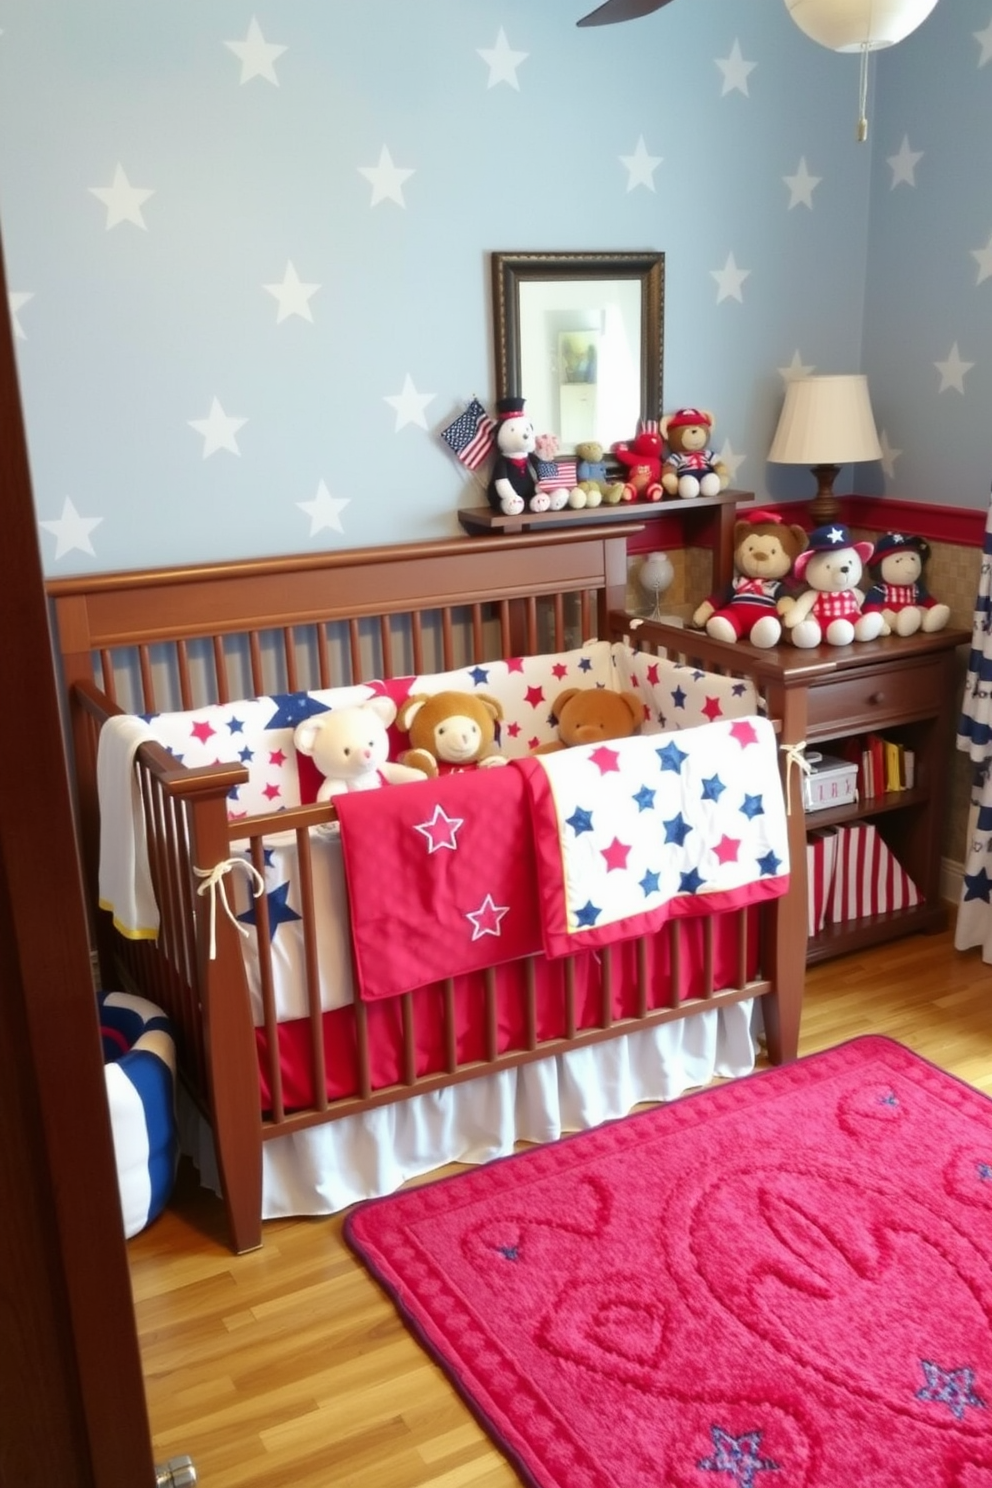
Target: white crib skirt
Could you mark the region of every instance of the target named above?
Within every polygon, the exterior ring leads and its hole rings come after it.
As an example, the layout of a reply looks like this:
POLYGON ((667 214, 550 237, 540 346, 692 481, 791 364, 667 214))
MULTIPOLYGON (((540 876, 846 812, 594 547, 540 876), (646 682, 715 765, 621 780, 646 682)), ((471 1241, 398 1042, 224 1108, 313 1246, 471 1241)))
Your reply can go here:
MULTIPOLYGON (((717 1077, 737 1078, 753 1071, 756 1053, 751 1000, 746 1001, 570 1051, 270 1140, 263 1145, 263 1219, 333 1214, 360 1200, 393 1192, 405 1182, 451 1162, 480 1163, 512 1152, 517 1142, 546 1142, 624 1115, 640 1102, 670 1100, 717 1077)), ((221 1192, 210 1129, 187 1098, 179 1103, 182 1149, 192 1156, 205 1186, 221 1192)))

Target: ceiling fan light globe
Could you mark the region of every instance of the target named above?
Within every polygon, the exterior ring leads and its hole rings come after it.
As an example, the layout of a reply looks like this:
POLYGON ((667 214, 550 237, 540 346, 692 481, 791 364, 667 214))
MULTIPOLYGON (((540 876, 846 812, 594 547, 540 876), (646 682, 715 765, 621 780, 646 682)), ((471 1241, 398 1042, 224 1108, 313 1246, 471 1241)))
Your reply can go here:
POLYGON ((904 39, 923 22, 935 7, 937 0, 785 0, 786 9, 797 26, 812 39, 825 47, 838 52, 859 52, 863 49, 874 51, 893 45, 904 39))

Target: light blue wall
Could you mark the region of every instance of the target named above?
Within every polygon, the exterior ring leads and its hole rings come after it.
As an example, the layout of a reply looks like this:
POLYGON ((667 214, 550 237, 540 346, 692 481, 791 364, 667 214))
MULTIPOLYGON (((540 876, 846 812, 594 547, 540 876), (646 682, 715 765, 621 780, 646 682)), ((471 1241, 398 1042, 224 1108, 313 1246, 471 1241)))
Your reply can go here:
POLYGON ((470 396, 493 397, 489 256, 494 249, 660 249, 666 253, 665 408, 697 402, 717 410, 716 437, 738 485, 778 499, 809 494, 810 475, 765 463, 788 368, 869 372, 878 419, 894 460, 842 474, 840 489, 883 487, 909 499, 982 506, 989 482, 992 275, 982 284, 974 256, 992 235, 992 71, 974 34, 992 22, 992 0, 944 0, 918 33, 873 64, 870 143, 856 144, 857 62, 817 47, 790 22, 782 0, 676 0, 656 15, 621 26, 576 30, 585 0, 142 0, 0 0, 0 212, 44 563, 51 574, 383 543, 455 533, 457 507, 481 499, 437 436, 470 396), (102 196, 120 166, 130 186, 147 193, 116 226, 102 196), (378 201, 365 171, 385 150, 405 175, 396 195, 378 201), (289 264, 314 292, 281 322, 274 294, 289 264), (276 53, 246 80, 237 50, 254 24, 276 53), (965 362, 964 391, 943 390, 937 366, 956 341, 965 362), (913 184, 889 185, 903 133, 921 156, 913 184), (206 419, 215 399, 231 423, 216 451, 190 422, 206 419), (623 163, 641 139, 657 163, 639 185, 623 163), (484 57, 502 34, 520 62, 502 75, 484 57), (817 181, 804 194, 786 181, 804 172, 817 181), (722 273, 730 264, 745 272, 735 293, 722 273))

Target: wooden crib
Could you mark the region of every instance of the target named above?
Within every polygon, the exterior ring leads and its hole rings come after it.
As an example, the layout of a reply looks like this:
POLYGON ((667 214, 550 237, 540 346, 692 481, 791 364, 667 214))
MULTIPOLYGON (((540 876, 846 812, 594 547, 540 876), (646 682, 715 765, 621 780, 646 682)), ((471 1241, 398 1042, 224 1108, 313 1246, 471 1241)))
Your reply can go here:
MULTIPOLYGON (((275 1138, 562 1052, 749 999, 761 998, 768 1055, 775 1063, 795 1057, 804 973, 805 873, 794 872, 789 892, 751 912, 734 912, 730 978, 725 943, 718 974, 708 921, 701 928, 703 974, 692 995, 652 985, 657 952, 644 944, 597 958, 594 996, 567 960, 560 973, 561 1021, 549 1032, 540 1014, 541 978, 532 964, 488 969, 457 996, 477 998, 476 1035, 468 1046, 456 1031, 456 991, 450 983, 430 989, 440 1053, 426 1069, 415 1048, 424 1005, 412 990, 395 999, 395 1075, 384 1085, 375 1076, 375 1015, 359 998, 333 1014, 320 1011, 312 940, 305 931, 307 1012, 295 1032, 306 1044, 310 1099, 303 1104, 286 1099, 275 1016, 263 973, 273 934, 262 899, 256 922, 265 1009, 260 1028, 250 1013, 238 927, 221 913, 212 928, 194 871, 228 861, 234 840, 248 841, 251 860, 260 865, 273 817, 228 818, 227 798, 246 778, 237 762, 186 768, 158 743, 142 743, 135 758, 161 924, 157 939, 125 939, 98 905, 99 821, 96 756, 101 726, 117 713, 137 715, 439 671, 484 661, 562 651, 590 637, 623 638, 651 647, 651 624, 632 629, 626 609, 626 533, 589 525, 578 528, 55 580, 47 584, 70 721, 81 857, 103 988, 124 987, 157 1002, 175 1022, 182 1080, 212 1130, 232 1246, 240 1253, 261 1244, 262 1147, 275 1138), (347 1051, 354 1078, 337 1089, 328 1069, 329 1029, 347 1051)), ((315 913, 308 881, 312 830, 335 817, 331 805, 306 804, 280 813, 278 829, 296 834, 305 921, 315 913)), ((661 931, 666 965, 678 967, 682 929, 676 922, 661 931)), ((794 867, 803 859, 801 811, 788 830, 794 867)), ((755 659, 743 650, 733 661, 743 676, 755 659)))

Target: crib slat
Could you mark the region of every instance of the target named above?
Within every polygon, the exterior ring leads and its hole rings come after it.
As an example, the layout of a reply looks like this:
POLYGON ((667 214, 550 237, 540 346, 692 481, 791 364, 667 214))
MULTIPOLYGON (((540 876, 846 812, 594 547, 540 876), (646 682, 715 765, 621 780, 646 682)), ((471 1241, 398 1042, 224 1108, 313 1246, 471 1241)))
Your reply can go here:
POLYGON ((230 698, 229 686, 222 637, 215 635, 212 639, 212 648, 214 668, 216 701, 222 704, 226 704, 230 698))
POLYGON ((526 1047, 530 1052, 537 1048, 536 972, 534 958, 528 955, 523 962, 524 980, 524 1011, 526 1047))
POLYGON ((613 1026, 613 964, 612 947, 604 946, 600 952, 601 974, 601 1009, 600 1026, 605 1029, 613 1026))
POLYGON ((367 1006, 356 993, 353 1005, 353 1013, 355 1021, 356 1047, 356 1071, 358 1095, 363 1100, 368 1100, 371 1094, 372 1086, 369 1045, 368 1012, 367 1006))
POLYGON ((424 639, 421 611, 413 611, 410 617, 411 638, 412 646, 412 662, 414 675, 423 675, 427 670, 424 658, 424 639))
POLYGON ((484 971, 486 1051, 486 1058, 493 1063, 498 1057, 498 1011, 495 970, 492 966, 487 966, 484 971))
POLYGON ((648 941, 646 936, 638 936, 636 944, 637 966, 636 1016, 642 1018, 647 1014, 649 1002, 648 987, 648 941))
MULTIPOLYGON (((566 634, 564 604, 564 596, 560 593, 556 593, 553 598, 553 634, 552 649, 557 652, 566 649, 566 634)), ((584 633, 581 639, 585 639, 584 633)))
POLYGON ((384 614, 380 619, 380 640, 382 660, 382 674, 384 678, 392 678, 395 674, 393 655, 392 635, 389 616, 384 614))
MULTIPOLYGON (((350 665, 351 669, 349 681, 353 683, 361 680, 363 673, 361 658, 360 633, 358 619, 350 618, 347 623, 348 630, 350 665)), ((382 674, 384 678, 388 677, 389 673, 383 668, 382 674)))
POLYGON ((400 995, 402 1027, 403 1062, 403 1080, 408 1085, 415 1085, 417 1076, 416 1067, 415 1024, 412 994, 408 992, 400 995))
MULTIPOLYGON (((255 925, 258 953, 259 977, 263 1009, 263 1021, 266 1032, 266 1061, 270 1092, 270 1107, 273 1121, 280 1122, 285 1119, 285 1112, 281 1072, 272 962, 272 939, 267 897, 263 892, 255 902, 255 925)), ((252 861, 257 871, 262 872, 264 868, 264 857, 261 838, 252 838, 252 861)))
POLYGON ((112 652, 103 648, 99 653, 101 686, 111 701, 117 703, 116 675, 112 652))
POLYGON ((282 631, 284 657, 286 673, 286 690, 290 692, 296 692, 300 690, 299 685, 293 633, 291 627, 286 626, 282 631))
POLYGON ((500 646, 501 654, 506 657, 512 657, 514 654, 512 634, 511 613, 509 602, 505 600, 500 600, 497 606, 497 611, 500 630, 500 646))
POLYGON ((455 660, 452 619, 452 613, 450 607, 445 606, 441 613, 442 647, 443 670, 453 670, 455 666, 455 660))
POLYGON ((565 1014, 566 1036, 567 1040, 574 1040, 577 1024, 575 1002, 575 965, 573 956, 567 956, 564 963, 565 1001, 565 1014))
POLYGON ((150 713, 158 711, 156 703, 155 690, 148 646, 143 644, 138 646, 139 673, 141 678, 141 686, 143 705, 139 711, 150 713))
POLYGON ((316 626, 317 657, 319 682, 320 688, 326 689, 332 686, 332 672, 330 662, 327 632, 328 628, 327 624, 321 623, 316 626))
POLYGON ((254 696, 261 696, 265 694, 264 670, 259 633, 255 630, 251 630, 248 635, 250 666, 250 674, 254 696))
POLYGON ((715 989, 714 980, 714 955, 713 932, 714 916, 708 915, 703 918, 704 966, 704 995, 707 999, 712 997, 715 989))
POLYGON ((680 1001, 679 990, 682 984, 681 921, 672 919, 667 926, 669 940, 670 958, 669 1006, 674 1008, 679 1006, 680 1001))
POLYGON ((485 658, 484 635, 482 607, 477 601, 471 605, 471 622, 472 644, 471 653, 473 658, 480 660, 485 658))
POLYGON ((304 949, 304 971, 310 1034, 311 1071, 314 1107, 322 1111, 328 1107, 326 1067, 324 1047, 316 930, 317 920, 313 890, 313 871, 310 829, 302 828, 296 831, 299 885, 299 907, 302 918, 304 949))
POLYGON ((454 980, 448 977, 442 985, 445 1055, 447 1073, 454 1073, 458 1067, 456 1011, 454 980))
POLYGON ((183 710, 189 710, 196 706, 193 696, 187 643, 181 639, 176 642, 176 655, 177 671, 180 688, 180 697, 183 710))

